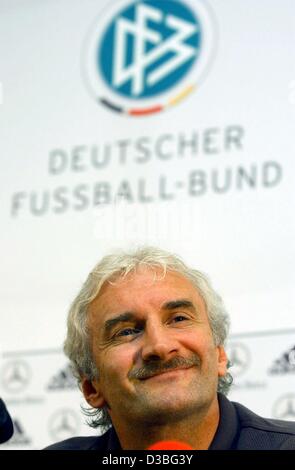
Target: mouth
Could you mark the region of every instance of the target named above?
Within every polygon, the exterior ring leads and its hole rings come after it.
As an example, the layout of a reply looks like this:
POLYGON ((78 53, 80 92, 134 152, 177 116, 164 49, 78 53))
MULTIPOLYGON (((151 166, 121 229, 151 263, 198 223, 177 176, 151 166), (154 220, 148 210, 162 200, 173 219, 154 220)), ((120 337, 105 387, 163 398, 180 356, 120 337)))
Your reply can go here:
POLYGON ((190 369, 194 366, 190 366, 188 367, 180 367, 172 369, 168 369, 157 372, 156 372, 141 379, 141 380, 145 381, 151 379, 160 378, 164 377, 165 378, 171 378, 175 375, 181 374, 189 369, 190 369))

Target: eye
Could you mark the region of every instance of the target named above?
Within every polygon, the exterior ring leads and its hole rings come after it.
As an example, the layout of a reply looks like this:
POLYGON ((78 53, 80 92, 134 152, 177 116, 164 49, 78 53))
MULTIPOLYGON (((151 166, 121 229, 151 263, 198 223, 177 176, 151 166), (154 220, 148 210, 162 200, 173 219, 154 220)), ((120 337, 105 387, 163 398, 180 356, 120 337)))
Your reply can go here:
POLYGON ((117 334, 116 332, 116 336, 123 337, 131 336, 139 333, 140 331, 140 329, 138 328, 129 328, 131 327, 120 330, 117 334))
POLYGON ((175 322, 181 322, 189 319, 183 315, 176 315, 178 316, 173 317, 172 321, 175 322))

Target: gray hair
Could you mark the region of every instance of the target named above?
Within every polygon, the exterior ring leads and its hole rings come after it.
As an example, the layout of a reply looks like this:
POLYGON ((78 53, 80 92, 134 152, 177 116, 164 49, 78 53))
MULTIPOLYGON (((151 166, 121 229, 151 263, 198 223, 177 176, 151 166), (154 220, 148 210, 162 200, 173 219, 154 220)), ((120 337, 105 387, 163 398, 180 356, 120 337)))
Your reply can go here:
MULTIPOLYGON (((64 347, 64 351, 71 361, 73 372, 80 384, 81 378, 86 376, 90 381, 99 376, 92 354, 89 338, 90 333, 88 329, 87 319, 89 304, 98 296, 104 282, 110 282, 119 277, 125 277, 128 273, 136 271, 138 267, 158 268, 162 269, 164 278, 167 271, 172 271, 180 274, 189 280, 202 297, 206 305, 209 323, 211 328, 215 346, 224 345, 228 334, 229 326, 229 318, 221 298, 212 287, 208 278, 201 272, 190 268, 177 256, 161 249, 152 247, 142 247, 130 252, 121 251, 104 257, 92 270, 72 304, 69 311, 67 326, 67 335, 64 347)), ((106 408, 96 409, 82 407, 84 413, 89 417, 88 424, 93 427, 101 427, 106 430, 112 423, 106 408)), ((225 376, 218 379, 218 391, 226 395, 232 382, 232 376, 228 372, 225 376)))

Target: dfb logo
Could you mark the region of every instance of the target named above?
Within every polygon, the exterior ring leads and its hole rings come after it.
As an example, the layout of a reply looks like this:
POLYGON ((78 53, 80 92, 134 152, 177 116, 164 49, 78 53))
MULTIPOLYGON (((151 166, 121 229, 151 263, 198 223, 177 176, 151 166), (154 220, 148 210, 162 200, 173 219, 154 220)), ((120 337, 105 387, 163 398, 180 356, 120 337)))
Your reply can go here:
POLYGON ((212 16, 202 0, 148 0, 134 1, 120 0, 109 6, 92 27, 85 43, 82 56, 85 82, 94 99, 114 111, 135 116, 158 112, 179 102, 193 90, 201 81, 211 61, 216 27, 212 24, 212 16))

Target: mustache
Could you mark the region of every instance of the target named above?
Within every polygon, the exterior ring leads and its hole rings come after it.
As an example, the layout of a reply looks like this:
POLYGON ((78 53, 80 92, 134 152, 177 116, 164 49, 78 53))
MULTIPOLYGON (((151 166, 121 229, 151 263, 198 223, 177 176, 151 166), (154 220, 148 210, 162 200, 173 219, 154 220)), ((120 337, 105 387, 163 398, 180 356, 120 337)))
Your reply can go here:
POLYGON ((143 366, 139 368, 131 370, 128 374, 128 379, 136 379, 143 380, 158 374, 175 369, 180 368, 189 368, 193 366, 201 366, 201 361, 198 355, 194 355, 189 358, 175 357, 170 360, 165 362, 159 361, 152 361, 148 362, 143 366))

